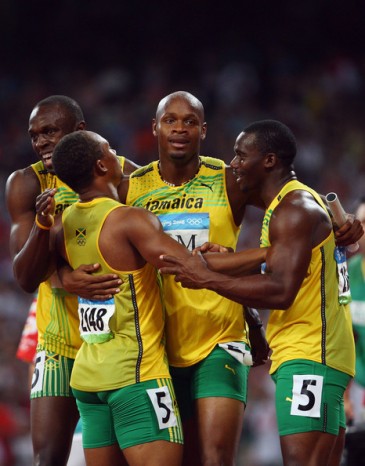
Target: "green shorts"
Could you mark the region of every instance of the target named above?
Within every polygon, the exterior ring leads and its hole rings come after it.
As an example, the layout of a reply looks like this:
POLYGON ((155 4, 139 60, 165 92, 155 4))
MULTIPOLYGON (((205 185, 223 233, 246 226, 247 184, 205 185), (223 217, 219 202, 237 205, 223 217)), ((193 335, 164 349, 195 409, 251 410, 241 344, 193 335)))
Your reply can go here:
POLYGON ((175 443, 183 443, 183 437, 180 416, 171 379, 156 379, 138 383, 116 390, 93 392, 86 392, 73 389, 82 420, 82 435, 84 448, 95 448, 109 446, 118 443, 121 449, 158 440, 163 440, 175 443))
POLYGON ((278 427, 280 436, 313 431, 318 431, 338 435, 340 427, 346 428, 343 398, 344 392, 351 378, 348 374, 342 372, 316 362, 300 359, 283 363, 272 376, 276 386, 276 408, 278 427))
POLYGON ((52 396, 69 397, 73 397, 73 395, 69 384, 74 361, 74 360, 46 350, 36 352, 35 365, 32 380, 30 398, 48 397, 52 396))
MULTIPOLYGON (((241 401, 246 404, 247 400, 247 388, 248 376, 250 367, 244 365, 219 346, 216 346, 210 354, 205 359, 194 365, 184 368, 174 367, 170 366, 170 372, 173 379, 176 395, 181 415, 183 421, 190 418, 194 415, 194 400, 199 398, 218 397, 232 398, 241 401)), ((249 349, 247 345, 244 346, 249 349)))

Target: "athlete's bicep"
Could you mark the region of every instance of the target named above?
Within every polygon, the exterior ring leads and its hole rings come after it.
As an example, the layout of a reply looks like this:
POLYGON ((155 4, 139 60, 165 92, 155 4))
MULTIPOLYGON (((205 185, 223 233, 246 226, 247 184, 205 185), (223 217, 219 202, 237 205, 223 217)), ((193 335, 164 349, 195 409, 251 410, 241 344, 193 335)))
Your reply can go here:
POLYGON ((300 287, 307 272, 310 263, 312 252, 312 224, 310 219, 304 209, 295 208, 293 209, 281 209, 272 216, 270 223, 270 239, 271 247, 268 249, 266 259, 266 273, 270 274, 272 280, 276 281, 280 284, 283 294, 289 298, 294 299, 300 287))
POLYGON ((30 231, 33 226, 35 215, 35 200, 40 191, 40 186, 35 177, 29 176, 19 171, 13 173, 9 178, 6 184, 5 192, 7 209, 9 213, 11 220, 10 249, 12 256, 19 252, 28 239, 30 231))

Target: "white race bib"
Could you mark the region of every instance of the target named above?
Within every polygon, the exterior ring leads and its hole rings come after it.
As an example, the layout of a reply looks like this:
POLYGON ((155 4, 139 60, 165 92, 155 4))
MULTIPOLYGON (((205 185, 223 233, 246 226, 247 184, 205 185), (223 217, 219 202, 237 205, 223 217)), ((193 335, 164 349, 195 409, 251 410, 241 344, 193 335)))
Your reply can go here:
POLYGON ((339 284, 338 282, 339 290, 339 300, 340 304, 346 304, 351 302, 351 298, 349 278, 348 271, 346 255, 346 251, 345 247, 341 247, 335 246, 335 258, 337 265, 338 276, 339 284))
POLYGON ((115 305, 114 298, 104 301, 89 300, 78 297, 78 311, 80 324, 79 329, 81 338, 86 342, 90 344, 97 343, 102 343, 108 341, 113 338, 113 334, 110 329, 109 324, 110 318, 114 315, 115 309, 115 305))
POLYGON ((34 372, 33 373, 31 387, 31 394, 33 394, 37 392, 42 391, 43 387, 43 381, 45 366, 46 352, 44 351, 39 351, 41 352, 37 352, 35 362, 34 372))
POLYGON ((321 400, 322 396, 323 380, 323 376, 313 375, 294 375, 293 380, 292 401, 290 414, 293 415, 318 418, 320 417, 321 400))
POLYGON ((191 251, 196 248, 209 241, 209 213, 197 213, 185 213, 165 214, 159 215, 159 218, 163 227, 164 231, 181 244, 188 248, 191 251))
POLYGON ((173 403, 167 385, 162 387, 153 389, 148 389, 147 393, 152 403, 158 422, 160 430, 163 429, 172 427, 177 426, 177 421, 176 416, 174 410, 173 403))

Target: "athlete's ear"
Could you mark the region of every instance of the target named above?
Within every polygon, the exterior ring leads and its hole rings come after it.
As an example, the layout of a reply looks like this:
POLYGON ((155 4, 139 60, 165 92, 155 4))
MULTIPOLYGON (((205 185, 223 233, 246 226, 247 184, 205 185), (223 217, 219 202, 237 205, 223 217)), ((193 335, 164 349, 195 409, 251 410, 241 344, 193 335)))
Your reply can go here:
POLYGON ((156 129, 157 123, 155 117, 152 121, 152 132, 155 137, 157 136, 157 132, 156 129))
POLYGON ((105 164, 104 165, 103 159, 97 159, 95 163, 95 169, 99 175, 104 175, 107 173, 108 169, 105 164))
POLYGON ((84 130, 86 129, 86 125, 85 121, 82 121, 78 123, 76 128, 77 132, 79 130, 84 130))
POLYGON ((277 155, 275 153, 271 152, 272 153, 268 153, 265 155, 265 159, 264 164, 266 168, 270 168, 274 167, 277 163, 278 159, 277 155))
POLYGON ((207 124, 205 121, 202 125, 201 136, 201 140, 204 140, 206 138, 207 128, 207 124))

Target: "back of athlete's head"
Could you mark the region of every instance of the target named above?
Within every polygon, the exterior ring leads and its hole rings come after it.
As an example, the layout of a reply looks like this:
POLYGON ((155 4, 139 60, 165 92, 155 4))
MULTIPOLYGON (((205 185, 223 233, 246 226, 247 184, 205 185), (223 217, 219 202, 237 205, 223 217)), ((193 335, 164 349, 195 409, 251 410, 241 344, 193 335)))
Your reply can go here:
POLYGON ((260 120, 249 125, 243 130, 245 134, 255 134, 255 146, 261 154, 275 153, 284 165, 290 165, 293 163, 297 150, 297 144, 293 133, 286 125, 276 120, 260 120))
POLYGON ((81 192, 93 182, 95 161, 103 158, 102 145, 93 135, 95 134, 88 131, 76 131, 65 136, 58 142, 53 153, 52 160, 54 170, 57 176, 73 190, 78 193, 81 192))

